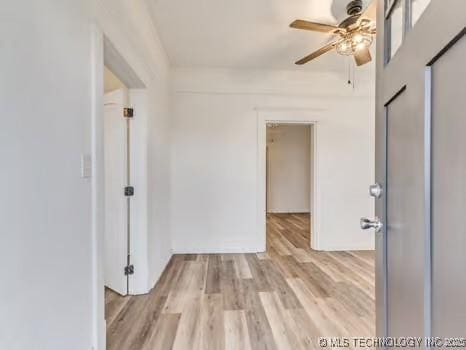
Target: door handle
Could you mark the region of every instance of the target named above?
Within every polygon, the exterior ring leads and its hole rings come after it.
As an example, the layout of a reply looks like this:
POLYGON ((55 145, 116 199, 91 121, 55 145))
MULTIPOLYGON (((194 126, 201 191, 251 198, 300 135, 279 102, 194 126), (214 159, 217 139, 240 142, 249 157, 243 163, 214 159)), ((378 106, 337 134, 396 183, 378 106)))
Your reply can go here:
POLYGON ((361 229, 365 230, 374 228, 376 233, 378 233, 382 230, 383 226, 383 224, 377 216, 374 220, 372 220, 364 217, 360 219, 360 225, 361 229))

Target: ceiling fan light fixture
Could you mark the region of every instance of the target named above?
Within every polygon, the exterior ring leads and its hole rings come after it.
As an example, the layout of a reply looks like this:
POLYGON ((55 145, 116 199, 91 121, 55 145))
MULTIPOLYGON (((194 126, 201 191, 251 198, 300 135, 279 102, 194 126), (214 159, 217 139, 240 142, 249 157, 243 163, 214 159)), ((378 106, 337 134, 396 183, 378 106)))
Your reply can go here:
POLYGON ((364 38, 360 33, 356 33, 353 37, 353 42, 357 44, 361 43, 364 39, 364 38))
POLYGON ((358 51, 366 49, 368 46, 367 47, 364 43, 360 43, 355 46, 355 51, 358 51))
POLYGON ((354 54, 355 52, 369 48, 371 45, 373 40, 372 36, 373 35, 358 31, 356 32, 350 33, 340 42, 336 45, 336 51, 341 55, 349 56, 354 54))
POLYGON ((371 34, 364 33, 358 32, 353 37, 353 44, 356 50, 365 49, 370 47, 373 41, 373 38, 371 34))
POLYGON ((350 39, 346 38, 344 40, 337 44, 336 49, 337 52, 341 55, 343 55, 348 56, 353 54, 353 51, 352 42, 350 39))
POLYGON ((371 2, 363 9, 363 0, 350 0, 347 6, 347 12, 348 16, 339 25, 327 24, 298 19, 289 24, 291 28, 306 30, 330 34, 335 38, 312 53, 294 62, 297 65, 303 65, 333 50, 337 51, 338 54, 346 56, 353 56, 357 66, 362 66, 372 61, 371 53, 369 49, 373 41, 373 37, 376 33, 376 12, 378 0, 366 0, 371 2))

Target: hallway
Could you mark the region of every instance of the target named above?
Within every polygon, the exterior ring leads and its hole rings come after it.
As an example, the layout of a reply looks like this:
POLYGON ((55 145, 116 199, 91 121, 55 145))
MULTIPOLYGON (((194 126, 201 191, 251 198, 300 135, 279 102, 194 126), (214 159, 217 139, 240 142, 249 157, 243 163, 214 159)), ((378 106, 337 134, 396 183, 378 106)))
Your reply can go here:
POLYGON ((106 289, 107 349, 134 349, 301 349, 318 348, 316 341, 320 336, 375 336, 374 284, 374 252, 317 252, 309 249, 309 216, 304 214, 274 214, 267 217, 267 252, 254 254, 188 255, 174 255, 156 286, 149 295, 123 298, 106 289))

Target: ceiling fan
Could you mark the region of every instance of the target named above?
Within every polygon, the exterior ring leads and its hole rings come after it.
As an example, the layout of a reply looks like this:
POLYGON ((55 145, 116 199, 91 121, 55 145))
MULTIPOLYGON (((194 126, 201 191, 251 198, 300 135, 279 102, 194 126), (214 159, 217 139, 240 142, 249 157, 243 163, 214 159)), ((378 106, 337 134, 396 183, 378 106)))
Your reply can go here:
POLYGON ((295 62, 298 65, 302 65, 334 49, 341 55, 350 56, 354 56, 355 62, 359 66, 369 63, 372 59, 369 48, 372 44, 373 38, 376 32, 376 0, 372 0, 369 6, 364 10, 362 0, 353 0, 346 6, 348 17, 337 26, 302 20, 296 20, 290 24, 290 27, 298 29, 327 33, 337 37, 335 40, 322 47, 318 50, 295 62))

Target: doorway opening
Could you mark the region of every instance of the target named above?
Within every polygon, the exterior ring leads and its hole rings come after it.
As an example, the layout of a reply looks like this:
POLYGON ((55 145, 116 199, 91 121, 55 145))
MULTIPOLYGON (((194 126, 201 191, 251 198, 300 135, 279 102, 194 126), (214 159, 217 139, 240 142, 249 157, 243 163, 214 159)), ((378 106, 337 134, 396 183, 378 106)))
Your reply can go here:
POLYGON ((313 175, 312 124, 302 124, 268 123, 266 134, 266 184, 267 250, 286 250, 286 246, 293 246, 298 249, 308 249, 311 245, 311 186, 313 175))
POLYGON ((134 266, 132 262, 131 239, 132 230, 131 223, 131 197, 125 192, 132 186, 131 179, 132 167, 131 160, 131 128, 132 118, 124 115, 125 108, 129 108, 129 88, 105 65, 104 73, 103 139, 104 157, 104 186, 105 206, 104 213, 105 217, 103 269, 105 294, 105 318, 108 326, 112 324, 120 304, 125 302, 124 296, 130 294, 130 285, 133 281, 130 277, 129 267, 134 266))
POLYGON ((147 293, 149 289, 147 274, 147 151, 147 98, 146 87, 130 65, 100 29, 96 28, 92 33, 93 51, 93 68, 92 75, 94 104, 92 118, 92 168, 93 256, 94 290, 93 294, 94 306, 94 342, 99 349, 105 349, 108 342, 107 330, 115 319, 119 309, 125 305, 128 300, 126 296, 147 293))
POLYGON ((313 327, 309 321, 307 330, 313 338, 338 334, 350 337, 374 337, 376 333, 375 328, 375 260, 373 251, 365 251, 329 249, 319 243, 324 240, 325 226, 321 223, 323 214, 333 209, 332 202, 323 202, 322 197, 331 201, 339 199, 330 198, 324 191, 327 187, 322 185, 327 181, 323 171, 324 157, 331 157, 334 139, 329 139, 330 134, 325 134, 325 111, 297 111, 280 109, 258 111, 258 182, 260 186, 258 190, 258 231, 266 237, 265 252, 258 254, 259 258, 270 262, 282 273, 288 284, 300 301, 306 313, 319 322, 313 327), (309 200, 294 201, 294 205, 282 203, 287 199, 296 197, 297 190, 288 184, 294 179, 294 185, 301 181, 294 174, 298 171, 302 179, 307 177, 303 167, 294 167, 291 162, 299 163, 307 167, 309 183, 298 186, 306 195, 309 200), (308 143, 300 142, 308 147, 307 160, 296 149, 286 153, 287 147, 283 147, 283 143, 298 144, 300 139, 304 137, 292 131, 301 128, 303 134, 307 133, 308 143), (279 182, 285 182, 284 190, 276 189, 277 177, 279 182))
POLYGON ((130 300, 129 296, 147 292, 147 276, 143 275, 146 268, 142 262, 146 259, 144 246, 145 198, 145 167, 143 128, 145 109, 144 86, 132 69, 110 42, 105 41, 103 78, 104 82, 103 108, 104 208, 105 224, 103 246, 103 271, 105 294, 105 316, 107 332, 107 346, 116 341, 111 332, 120 310, 130 300))

